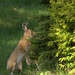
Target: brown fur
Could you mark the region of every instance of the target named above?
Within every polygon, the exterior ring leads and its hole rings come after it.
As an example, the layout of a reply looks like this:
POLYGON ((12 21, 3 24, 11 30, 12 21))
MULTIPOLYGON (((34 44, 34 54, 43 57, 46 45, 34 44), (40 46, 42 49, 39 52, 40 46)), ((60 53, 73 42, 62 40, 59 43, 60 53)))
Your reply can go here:
POLYGON ((23 37, 19 42, 17 46, 13 52, 10 56, 7 62, 7 68, 11 73, 11 75, 13 75, 14 70, 17 69, 20 71, 20 75, 22 71, 22 62, 24 58, 25 57, 28 50, 31 44, 32 43, 28 40, 31 38, 32 38, 35 33, 31 30, 29 29, 27 29, 27 23, 23 23, 22 25, 24 32, 24 36, 23 37))

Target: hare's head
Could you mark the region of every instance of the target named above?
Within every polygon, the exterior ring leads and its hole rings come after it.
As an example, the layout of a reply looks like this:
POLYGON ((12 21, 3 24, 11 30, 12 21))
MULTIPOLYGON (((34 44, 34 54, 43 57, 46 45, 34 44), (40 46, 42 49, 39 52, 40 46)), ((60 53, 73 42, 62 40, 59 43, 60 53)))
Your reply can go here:
POLYGON ((22 27, 24 31, 24 37, 22 38, 28 39, 32 38, 35 34, 35 32, 30 29, 28 29, 28 23, 26 23, 28 22, 24 23, 23 22, 22 27))

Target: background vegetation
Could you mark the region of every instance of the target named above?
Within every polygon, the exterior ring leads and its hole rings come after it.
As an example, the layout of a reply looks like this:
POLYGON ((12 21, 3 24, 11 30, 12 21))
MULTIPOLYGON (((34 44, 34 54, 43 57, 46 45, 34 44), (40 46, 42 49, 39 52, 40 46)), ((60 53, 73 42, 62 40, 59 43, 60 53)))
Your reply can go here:
MULTIPOLYGON (((33 62, 37 60, 40 69, 39 72, 36 68, 36 65, 33 63, 32 64, 29 69, 25 61, 24 59, 23 66, 23 73, 27 75, 63 75, 74 75, 75 73, 75 1, 73 0, 38 0, 0 0, 0 74, 3 75, 7 75, 9 74, 7 70, 6 69, 7 60, 12 52, 16 46, 18 42, 23 35, 23 31, 21 25, 24 22, 28 22, 29 24, 29 28, 33 29, 37 34, 35 37, 36 38, 31 39, 32 45, 29 52, 29 55, 33 62)), ((17 75, 17 73, 15 74, 17 75)))

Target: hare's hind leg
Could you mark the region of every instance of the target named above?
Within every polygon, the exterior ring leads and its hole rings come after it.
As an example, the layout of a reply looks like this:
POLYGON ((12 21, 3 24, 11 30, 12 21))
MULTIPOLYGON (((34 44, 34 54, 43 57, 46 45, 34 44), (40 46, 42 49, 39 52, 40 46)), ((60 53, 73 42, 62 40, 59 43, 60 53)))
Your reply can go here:
POLYGON ((19 72, 20 75, 22 75, 22 62, 20 62, 18 66, 19 72))
POLYGON ((15 70, 16 63, 14 61, 12 68, 11 75, 13 75, 14 70, 15 70))

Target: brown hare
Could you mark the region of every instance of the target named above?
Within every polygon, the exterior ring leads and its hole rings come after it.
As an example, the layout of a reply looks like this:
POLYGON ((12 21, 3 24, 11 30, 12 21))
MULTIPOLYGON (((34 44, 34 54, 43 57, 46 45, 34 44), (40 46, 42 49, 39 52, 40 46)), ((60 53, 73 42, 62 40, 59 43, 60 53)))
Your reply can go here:
POLYGON ((32 43, 28 40, 31 38, 35 35, 35 32, 30 29, 28 29, 27 24, 28 23, 23 23, 22 25, 24 32, 23 38, 21 39, 20 40, 17 46, 10 56, 7 62, 7 69, 10 71, 11 75, 13 75, 13 73, 17 68, 19 71, 20 75, 22 74, 22 62, 24 58, 25 57, 26 57, 28 50, 31 44, 32 43))

